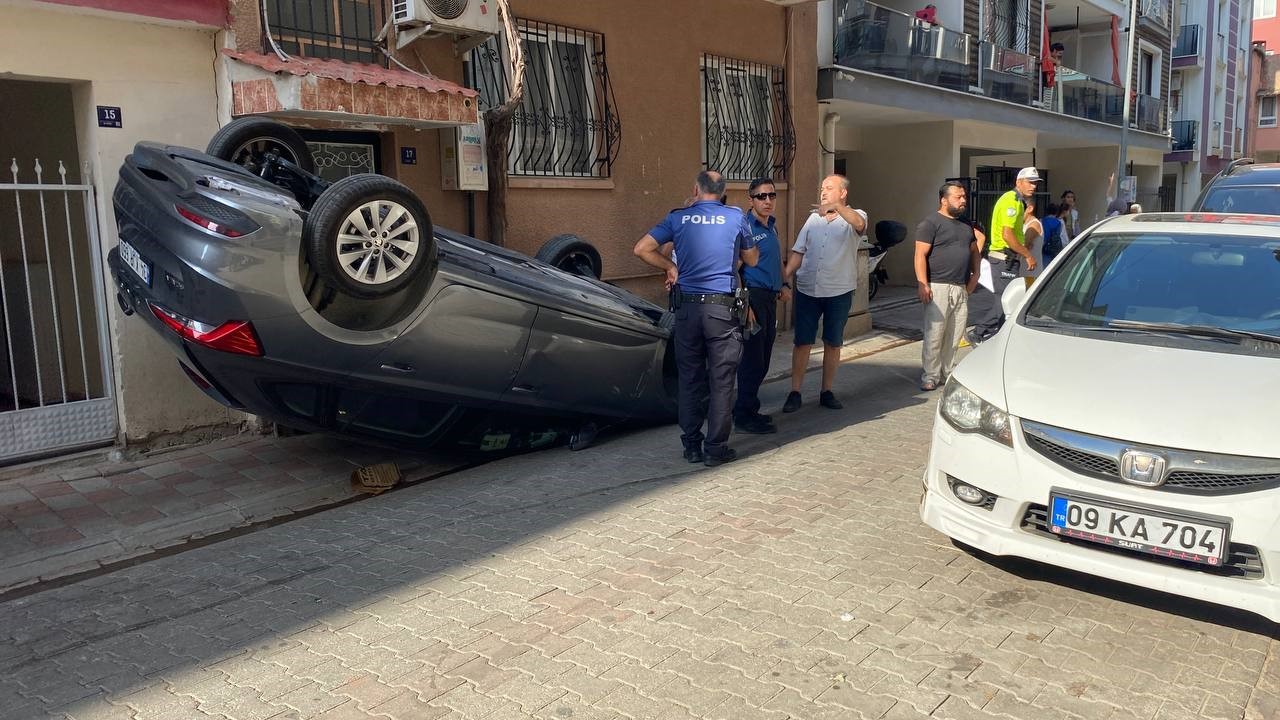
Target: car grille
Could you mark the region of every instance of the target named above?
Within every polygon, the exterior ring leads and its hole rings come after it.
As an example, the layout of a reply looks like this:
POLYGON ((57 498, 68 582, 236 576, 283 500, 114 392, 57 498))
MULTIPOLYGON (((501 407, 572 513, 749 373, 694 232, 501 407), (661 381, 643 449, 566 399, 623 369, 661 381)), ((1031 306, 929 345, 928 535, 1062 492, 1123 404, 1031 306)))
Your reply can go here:
MULTIPOLYGON (((1115 482, 1126 482, 1121 478, 1118 459, 1127 444, 1119 441, 1067 431, 1024 420, 1022 424, 1028 447, 1057 464, 1080 474, 1115 482), (1075 447, 1076 443, 1090 448, 1075 447)), ((1197 463, 1242 464, 1261 465, 1280 466, 1280 460, 1257 458, 1237 458, 1207 454, 1195 454, 1174 450, 1156 449, 1170 458, 1171 468, 1163 483, 1150 489, 1163 492, 1203 495, 1224 495, 1265 490, 1280 487, 1280 472, 1210 472, 1176 467, 1178 460, 1190 463, 1187 459, 1194 455, 1197 463)))
POLYGON ((1047 506, 1030 503, 1020 525, 1024 531, 1105 552, 1110 552, 1140 558, 1148 561, 1206 573, 1214 576, 1254 579, 1262 578, 1265 574, 1260 552, 1255 546, 1231 542, 1228 548, 1228 557, 1222 566, 1211 566, 1154 555, 1062 536, 1054 533, 1049 528, 1047 506))
POLYGON ((1106 479, 1119 479, 1119 464, 1115 459, 1103 457, 1071 448, 1028 433, 1026 438, 1030 447, 1045 456, 1066 467, 1094 476, 1102 476, 1106 479))

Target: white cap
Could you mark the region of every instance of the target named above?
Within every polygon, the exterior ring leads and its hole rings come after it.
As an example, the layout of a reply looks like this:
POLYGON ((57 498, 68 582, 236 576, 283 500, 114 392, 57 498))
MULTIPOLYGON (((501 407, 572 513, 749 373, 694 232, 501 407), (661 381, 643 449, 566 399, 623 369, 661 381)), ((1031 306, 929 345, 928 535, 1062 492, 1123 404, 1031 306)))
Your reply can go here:
POLYGON ((1017 176, 1016 180, 1028 180, 1032 182, 1038 182, 1042 180, 1035 167, 1027 167, 1020 170, 1017 176))

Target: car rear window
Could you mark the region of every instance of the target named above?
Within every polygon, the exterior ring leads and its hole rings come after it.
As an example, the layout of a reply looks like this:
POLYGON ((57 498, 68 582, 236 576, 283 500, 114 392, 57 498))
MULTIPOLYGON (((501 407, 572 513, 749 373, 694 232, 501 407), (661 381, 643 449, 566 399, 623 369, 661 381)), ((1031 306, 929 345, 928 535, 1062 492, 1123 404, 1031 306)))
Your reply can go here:
POLYGON ((1113 320, 1214 327, 1273 335, 1280 341, 1280 241, 1244 236, 1139 233, 1135 234, 1094 234, 1085 238, 1043 282, 1044 286, 1028 306, 1026 316, 1077 326, 1109 327, 1113 320))
POLYGON ((1205 212, 1243 213, 1254 214, 1280 215, 1280 186, 1223 186, 1209 190, 1202 205, 1198 210, 1205 212))

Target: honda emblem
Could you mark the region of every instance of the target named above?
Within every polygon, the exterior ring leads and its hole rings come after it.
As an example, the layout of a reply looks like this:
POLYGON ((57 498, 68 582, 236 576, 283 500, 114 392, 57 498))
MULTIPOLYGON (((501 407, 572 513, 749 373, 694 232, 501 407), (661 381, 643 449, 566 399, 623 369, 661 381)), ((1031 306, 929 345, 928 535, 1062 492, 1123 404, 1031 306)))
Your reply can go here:
POLYGON ((1158 486, 1164 482, 1167 462, 1165 458, 1157 454, 1139 450, 1126 450, 1122 455, 1120 465, 1120 475, 1123 480, 1136 485, 1149 486, 1158 486))

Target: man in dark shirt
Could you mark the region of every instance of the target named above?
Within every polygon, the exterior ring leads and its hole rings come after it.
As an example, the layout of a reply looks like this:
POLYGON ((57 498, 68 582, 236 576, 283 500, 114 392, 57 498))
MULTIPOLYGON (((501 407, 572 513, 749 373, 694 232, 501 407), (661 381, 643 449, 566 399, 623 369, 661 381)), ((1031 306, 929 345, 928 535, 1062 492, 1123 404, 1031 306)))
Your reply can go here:
POLYGON ((759 252, 759 263, 754 267, 742 266, 741 274, 749 294, 749 304, 754 323, 745 342, 737 376, 737 398, 733 412, 735 429, 739 432, 761 434, 777 432, 770 416, 760 413, 759 389, 768 371, 776 334, 776 309, 778 300, 790 301, 790 285, 784 282, 780 243, 776 232, 774 212, 777 190, 772 178, 762 177, 752 181, 748 189, 751 206, 748 217, 753 239, 759 252))
POLYGON ((945 381, 954 367, 957 344, 966 326, 968 296, 978 285, 981 247, 970 224, 959 219, 965 214, 967 203, 965 187, 957 182, 947 182, 939 189, 939 210, 922 220, 917 228, 914 265, 918 284, 918 296, 925 308, 922 390, 932 391, 945 381))

